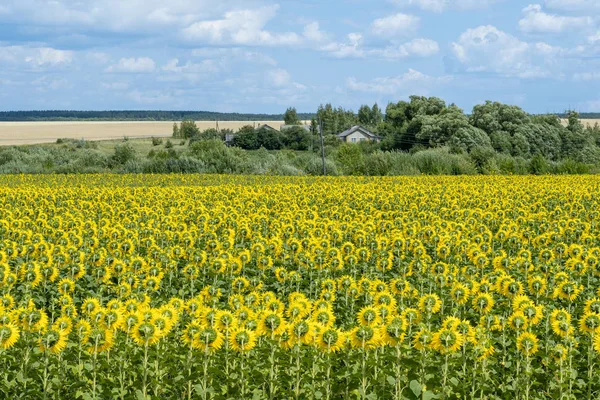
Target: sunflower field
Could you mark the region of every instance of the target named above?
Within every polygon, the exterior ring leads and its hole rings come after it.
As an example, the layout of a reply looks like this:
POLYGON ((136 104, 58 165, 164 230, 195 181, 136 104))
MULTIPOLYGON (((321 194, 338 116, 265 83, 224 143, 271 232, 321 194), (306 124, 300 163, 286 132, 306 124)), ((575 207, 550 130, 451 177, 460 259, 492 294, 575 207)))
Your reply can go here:
POLYGON ((600 177, 535 177, 302 178, 202 175, 78 175, 74 176, 2 176, 0 184, 0 399, 579 399, 600 399, 600 177))

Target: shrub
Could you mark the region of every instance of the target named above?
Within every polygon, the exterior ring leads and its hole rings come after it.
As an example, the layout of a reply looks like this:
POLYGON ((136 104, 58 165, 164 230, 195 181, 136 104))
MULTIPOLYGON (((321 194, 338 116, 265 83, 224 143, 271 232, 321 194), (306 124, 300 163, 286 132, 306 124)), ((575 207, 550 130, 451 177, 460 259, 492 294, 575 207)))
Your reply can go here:
POLYGON ((152 137, 152 145, 154 146, 158 146, 162 144, 163 142, 162 138, 160 138, 152 137))
POLYGON ((127 144, 120 144, 115 147, 114 153, 112 157, 112 161, 118 165, 125 165, 127 162, 135 160, 137 158, 135 150, 131 144, 125 143, 127 144))

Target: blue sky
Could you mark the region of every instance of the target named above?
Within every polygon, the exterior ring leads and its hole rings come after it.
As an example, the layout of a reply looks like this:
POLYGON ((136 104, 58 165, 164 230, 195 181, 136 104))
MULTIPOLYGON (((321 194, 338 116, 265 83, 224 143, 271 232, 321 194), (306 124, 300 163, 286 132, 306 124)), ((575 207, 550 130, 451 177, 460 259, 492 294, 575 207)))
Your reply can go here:
POLYGON ((293 105, 300 111, 314 111, 319 104, 328 102, 356 110, 360 105, 403 100, 412 94, 438 96, 467 110, 488 99, 519 105, 531 113, 560 112, 568 108, 583 111, 600 111, 600 0, 394 0, 131 0, 1 0, 0 5, 0 110, 63 109, 134 109, 197 110, 278 113, 293 105))

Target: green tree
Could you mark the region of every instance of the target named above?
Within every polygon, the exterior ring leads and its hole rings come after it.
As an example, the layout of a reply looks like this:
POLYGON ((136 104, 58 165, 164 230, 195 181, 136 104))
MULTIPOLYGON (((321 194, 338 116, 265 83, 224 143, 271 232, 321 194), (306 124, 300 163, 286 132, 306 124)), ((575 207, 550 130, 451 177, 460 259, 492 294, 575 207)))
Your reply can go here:
POLYGON ((181 135, 179 127, 177 123, 174 123, 173 126, 173 130, 172 137, 175 138, 183 138, 181 135))
POLYGON ((284 116, 284 121, 286 125, 300 125, 301 123, 300 119, 298 117, 296 109, 297 108, 291 107, 285 111, 284 116))
POLYGON ((183 120, 181 123, 179 130, 180 132, 180 137, 183 138, 187 139, 196 137, 200 135, 200 130, 197 126, 194 120, 183 120))
POLYGON ((308 150, 312 144, 312 134, 302 127, 298 126, 299 127, 293 127, 286 129, 283 133, 283 138, 285 147, 289 149, 296 150, 304 151, 308 150))
POLYGON ((372 114, 372 110, 369 106, 365 105, 362 105, 359 109, 358 113, 357 115, 359 124, 363 125, 364 126, 369 126, 373 124, 374 119, 372 114))

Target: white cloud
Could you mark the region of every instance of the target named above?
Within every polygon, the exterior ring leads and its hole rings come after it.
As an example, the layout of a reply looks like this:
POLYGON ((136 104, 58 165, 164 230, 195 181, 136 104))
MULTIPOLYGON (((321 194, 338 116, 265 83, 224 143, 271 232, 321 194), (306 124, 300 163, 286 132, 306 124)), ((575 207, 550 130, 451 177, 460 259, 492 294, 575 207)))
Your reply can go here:
POLYGON ((271 83, 275 86, 281 87, 289 84, 291 80, 291 76, 287 70, 281 69, 274 69, 268 72, 268 78, 271 83))
POLYGON ((297 82, 293 82, 292 77, 288 71, 284 69, 279 68, 277 69, 273 69, 267 72, 266 77, 267 83, 271 86, 278 88, 290 88, 302 90, 307 88, 303 85, 297 82))
POLYGON ((575 73, 573 77, 575 81, 591 81, 600 80, 600 72, 595 71, 593 72, 587 72, 575 73))
POLYGON ((418 57, 426 57, 434 55, 438 53, 440 49, 437 42, 429 39, 419 38, 398 46, 389 46, 382 49, 374 49, 368 52, 370 56, 379 56, 388 59, 393 59, 404 58, 413 56, 418 57))
POLYGON ((335 58, 367 58, 399 59, 410 57, 427 57, 438 53, 440 49, 437 42, 429 39, 420 38, 414 39, 406 43, 395 45, 390 45, 380 48, 366 48, 363 43, 363 38, 361 34, 353 33, 348 35, 347 41, 342 43, 338 42, 332 42, 320 48, 320 50, 328 53, 335 58))
POLYGON ((393 37, 401 35, 406 35, 412 33, 417 30, 420 22, 419 18, 414 16, 400 13, 392 15, 386 17, 374 20, 371 26, 371 31, 376 35, 384 37, 393 37))
POLYGON ((166 8, 164 0, 51 0, 2 0, 4 13, 12 21, 50 26, 71 27, 91 27, 97 31, 131 32, 142 33, 154 31, 158 32, 168 26, 176 27, 190 24, 194 22, 223 12, 239 4, 240 0, 221 0, 217 2, 210 0, 170 0, 166 8))
POLYGON ((361 58, 365 56, 365 52, 362 47, 362 43, 363 39, 362 35, 358 33, 351 33, 347 35, 347 41, 343 43, 337 42, 332 42, 328 44, 321 47, 321 51, 326 52, 337 58, 361 58))
POLYGON ((176 73, 204 73, 217 72, 219 68, 216 62, 212 60, 204 60, 199 63, 194 63, 188 62, 182 65, 179 64, 179 60, 176 58, 171 60, 161 68, 162 71, 176 73))
POLYGON ((61 50, 48 47, 9 46, 4 47, 0 47, 0 61, 6 62, 17 65, 23 64, 36 69, 64 66, 72 63, 74 56, 74 52, 65 50, 61 50))
POLYGON ((192 56, 204 58, 216 58, 230 60, 238 60, 250 62, 258 64, 264 64, 273 66, 277 64, 276 60, 264 53, 252 51, 239 47, 229 47, 225 48, 211 47, 205 47, 192 50, 192 56))
POLYGON ((588 42, 595 44, 596 42, 600 42, 600 31, 599 31, 594 35, 592 35, 588 37, 588 42))
POLYGON ((465 66, 466 72, 481 72, 496 73, 501 75, 525 78, 546 77, 552 75, 552 69, 561 58, 568 55, 577 54, 581 49, 568 50, 541 42, 537 43, 530 43, 524 42, 509 34, 499 30, 493 26, 489 25, 470 29, 463 33, 456 42, 452 44, 454 54, 459 62, 465 66))
POLYGON ((439 13, 444 11, 448 8, 455 8, 465 10, 479 8, 483 8, 502 0, 387 0, 390 2, 400 7, 414 6, 426 11, 438 12, 439 13))
POLYGON ((105 71, 111 73, 115 72, 132 73, 147 73, 155 71, 155 63, 153 59, 146 57, 141 57, 139 58, 121 58, 117 64, 110 65, 105 71))
POLYGON ((313 22, 308 24, 304 27, 303 36, 308 40, 316 43, 320 43, 328 40, 329 39, 328 35, 324 32, 320 30, 319 22, 313 22))
POLYGON ((448 77, 433 77, 422 73, 413 69, 409 69, 406 73, 395 77, 379 77, 367 82, 357 80, 356 78, 352 77, 347 80, 347 88, 354 91, 375 93, 392 95, 401 92, 406 92, 410 91, 411 94, 419 92, 423 93, 427 90, 428 86, 447 82, 452 79, 448 77))
POLYGON ((539 4, 533 4, 523 9, 524 16, 519 22, 519 26, 520 30, 530 33, 560 33, 566 30, 579 30, 591 26, 594 20, 590 17, 578 17, 564 16, 553 14, 549 14, 544 12, 539 4))
POLYGON ((550 8, 569 11, 579 11, 600 9, 600 2, 597 0, 546 0, 545 5, 550 8))
POLYGON ((222 19, 214 20, 207 20, 194 23, 183 30, 183 35, 187 40, 197 42, 204 42, 212 44, 220 44, 277 46, 284 45, 296 45, 301 43, 303 38, 295 32, 276 33, 268 31, 264 29, 267 22, 274 18, 279 7, 275 5, 252 10, 236 10, 227 12, 222 19))

